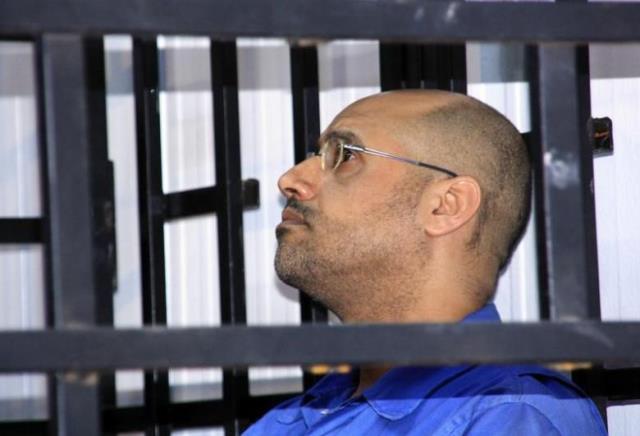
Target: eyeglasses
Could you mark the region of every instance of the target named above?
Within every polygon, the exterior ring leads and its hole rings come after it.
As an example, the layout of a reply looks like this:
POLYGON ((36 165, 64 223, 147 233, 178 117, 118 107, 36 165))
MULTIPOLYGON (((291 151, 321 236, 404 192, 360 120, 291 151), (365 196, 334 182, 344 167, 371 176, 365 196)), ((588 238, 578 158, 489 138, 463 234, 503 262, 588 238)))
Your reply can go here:
POLYGON ((339 168, 341 164, 349 159, 349 153, 354 152, 358 152, 391 159, 441 172, 456 178, 458 174, 442 167, 403 157, 382 151, 369 148, 359 145, 344 143, 341 141, 327 141, 322 144, 316 155, 321 157, 321 166, 323 170, 330 170, 334 172, 339 168))

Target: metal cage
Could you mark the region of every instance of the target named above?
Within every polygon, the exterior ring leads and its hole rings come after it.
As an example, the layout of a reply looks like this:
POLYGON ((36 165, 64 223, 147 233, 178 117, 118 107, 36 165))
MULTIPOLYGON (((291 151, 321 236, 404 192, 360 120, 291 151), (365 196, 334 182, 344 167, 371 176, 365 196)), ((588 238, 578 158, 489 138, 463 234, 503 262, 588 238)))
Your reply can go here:
MULTIPOLYGON (((640 322, 600 322, 593 183, 593 153, 586 127, 590 116, 587 42, 640 41, 640 5, 631 3, 532 3, 328 0, 68 0, 60 4, 38 0, 3 0, 0 4, 0 37, 36 42, 38 101, 44 201, 41 219, 0 218, 0 243, 43 243, 46 248, 47 330, 0 332, 0 371, 50 373, 50 421, 0 423, 0 434, 54 434, 87 436, 137 430, 166 435, 170 428, 224 426, 226 434, 235 434, 283 396, 249 396, 247 366, 262 364, 420 363, 427 364, 537 362, 580 362, 573 376, 595 399, 639 399, 638 371, 631 367, 640 360, 640 322), (381 88, 422 87, 466 92, 464 41, 520 41, 531 45, 528 52, 533 130, 528 138, 535 168, 540 294, 542 323, 485 325, 403 325, 327 326, 327 311, 302 297, 302 320, 311 323, 296 327, 246 327, 242 210, 259 204, 257 180, 240 180, 236 36, 276 36, 291 38, 291 67, 296 161, 303 160, 319 132, 318 65, 314 40, 345 38, 381 40, 381 88), (206 35, 211 38, 211 70, 216 146, 216 185, 167 195, 163 192, 159 144, 157 44, 154 37, 160 34, 206 35), (102 36, 108 32, 133 35, 134 87, 137 130, 144 324, 142 329, 113 329, 114 231, 113 170, 106 153, 104 58, 102 36), (218 215, 222 328, 167 328, 164 270, 164 222, 212 212, 218 215), (223 400, 175 404, 169 398, 168 367, 206 367, 223 366, 223 400), (144 407, 115 407, 113 370, 125 368, 145 368, 144 407), (603 364, 630 367, 604 370, 603 364)), ((304 383, 310 384, 315 376, 307 372, 304 383)))

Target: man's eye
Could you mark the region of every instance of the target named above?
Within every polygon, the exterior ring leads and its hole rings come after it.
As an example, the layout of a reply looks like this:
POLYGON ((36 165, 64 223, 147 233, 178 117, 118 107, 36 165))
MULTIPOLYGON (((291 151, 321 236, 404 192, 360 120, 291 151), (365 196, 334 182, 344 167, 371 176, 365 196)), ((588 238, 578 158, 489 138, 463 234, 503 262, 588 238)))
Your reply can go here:
POLYGON ((347 161, 351 160, 356 157, 356 153, 354 151, 345 148, 344 150, 343 148, 343 162, 347 162, 347 161))

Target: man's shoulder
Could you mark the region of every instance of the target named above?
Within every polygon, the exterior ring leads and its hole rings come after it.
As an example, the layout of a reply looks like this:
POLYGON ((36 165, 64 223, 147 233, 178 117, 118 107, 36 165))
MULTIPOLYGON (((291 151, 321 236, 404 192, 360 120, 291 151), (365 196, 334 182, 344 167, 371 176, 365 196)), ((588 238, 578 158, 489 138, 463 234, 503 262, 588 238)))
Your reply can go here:
POLYGON ((475 435, 577 435, 605 435, 606 431, 595 406, 570 380, 558 373, 537 366, 500 366, 485 365, 433 368, 398 368, 381 381, 377 388, 367 391, 361 400, 353 402, 352 407, 338 407, 335 414, 328 414, 320 421, 313 417, 322 411, 314 409, 328 403, 324 401, 317 405, 308 401, 310 393, 329 398, 336 394, 334 383, 322 382, 304 396, 294 397, 272 410, 250 429, 247 434, 265 435, 278 433, 303 434, 309 426, 337 425, 341 421, 344 428, 333 430, 335 434, 404 434, 427 434, 440 436, 475 435))
POLYGON ((584 392, 567 377, 559 372, 539 366, 529 365, 481 365, 473 367, 455 382, 464 385, 469 385, 471 390, 478 396, 486 399, 490 404, 491 400, 498 402, 516 402, 529 403, 534 406, 543 406, 549 403, 554 403, 558 400, 584 400, 587 404, 591 402, 584 392))
POLYGON ((454 435, 460 430, 464 434, 512 434, 517 428, 526 429, 526 434, 558 434, 562 435, 579 434, 606 434, 600 415, 592 401, 575 385, 566 377, 552 370, 535 366, 499 366, 487 365, 471 367, 455 378, 442 385, 426 399, 421 412, 428 410, 429 404, 434 399, 438 402, 445 398, 454 405, 453 412, 447 421, 448 431, 444 433, 454 435))

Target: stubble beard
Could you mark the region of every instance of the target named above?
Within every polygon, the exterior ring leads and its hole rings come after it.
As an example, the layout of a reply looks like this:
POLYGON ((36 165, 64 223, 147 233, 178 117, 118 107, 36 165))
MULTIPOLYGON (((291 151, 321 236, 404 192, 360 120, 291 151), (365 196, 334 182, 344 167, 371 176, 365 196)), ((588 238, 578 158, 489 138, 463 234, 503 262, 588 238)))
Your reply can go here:
POLYGON ((313 269, 311 266, 309 257, 311 257, 306 243, 294 243, 283 241, 290 236, 289 234, 290 230, 285 229, 278 232, 278 244, 275 256, 275 267, 276 273, 279 279, 291 286, 301 290, 305 289, 310 281, 310 277, 313 273, 313 269))
POLYGON ((330 309, 334 310, 331 295, 336 288, 335 284, 331 278, 337 275, 335 262, 340 260, 334 255, 329 255, 319 246, 319 242, 315 239, 317 235, 312 230, 304 229, 308 234, 300 236, 291 234, 297 230, 281 229, 278 233, 278 245, 275 257, 275 269, 278 276, 285 283, 302 291, 311 298, 319 302, 330 309))
POLYGON ((378 213, 367 214, 367 218, 350 220, 348 224, 336 222, 323 215, 314 213, 312 225, 308 228, 281 228, 278 232, 278 246, 275 258, 276 273, 282 281, 300 290, 335 313, 343 320, 358 311, 373 312, 387 310, 384 306, 410 304, 411 295, 405 294, 402 302, 392 299, 393 294, 402 289, 391 289, 390 283, 406 265, 407 256, 425 256, 425 252, 411 252, 413 240, 407 238, 407 229, 411 226, 416 207, 413 197, 409 200, 406 195, 398 195, 393 202, 378 209, 378 213))

